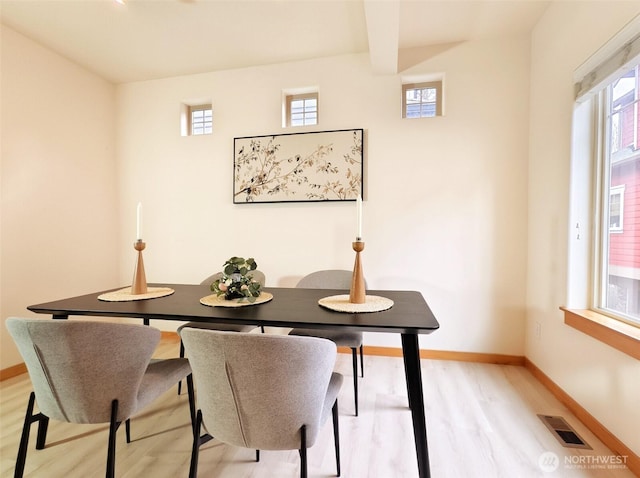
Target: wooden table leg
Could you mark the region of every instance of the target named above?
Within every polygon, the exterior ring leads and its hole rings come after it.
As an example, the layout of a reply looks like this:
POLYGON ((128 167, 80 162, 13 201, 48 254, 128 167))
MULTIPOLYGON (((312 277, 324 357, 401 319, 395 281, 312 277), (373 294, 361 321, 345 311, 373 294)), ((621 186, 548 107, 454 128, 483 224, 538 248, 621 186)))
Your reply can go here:
POLYGON ((402 343, 406 380, 408 391, 409 404, 411 409, 418 468, 420 478, 430 478, 430 471, 427 440, 423 393, 418 340, 418 334, 402 334, 402 343))

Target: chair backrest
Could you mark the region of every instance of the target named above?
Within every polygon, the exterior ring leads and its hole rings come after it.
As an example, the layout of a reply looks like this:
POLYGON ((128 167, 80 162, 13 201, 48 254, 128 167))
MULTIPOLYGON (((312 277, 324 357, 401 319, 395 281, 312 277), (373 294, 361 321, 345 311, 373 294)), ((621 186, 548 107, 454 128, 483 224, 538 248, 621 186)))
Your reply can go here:
POLYGON ((180 333, 191 364, 198 397, 198 406, 202 411, 204 426, 211 435, 224 442, 237 446, 267 450, 300 449, 300 432, 302 425, 306 425, 307 447, 312 446, 319 430, 324 404, 336 357, 336 345, 330 341, 311 337, 295 337, 278 335, 229 332, 184 328, 180 333))
MULTIPOLYGON (((248 273, 252 275, 254 280, 260 283, 262 287, 264 287, 266 278, 264 273, 257 269, 248 273)), ((222 272, 218 272, 208 277, 201 282, 201 285, 210 285, 216 280, 222 278, 222 272)))
POLYGON ((350 289, 352 280, 353 272, 348 270, 320 270, 307 275, 300 280, 296 286, 298 288, 332 289, 350 289))
POLYGON ((50 418, 75 423, 104 423, 110 421, 111 401, 118 399, 118 421, 126 420, 136 409, 138 389, 153 352, 160 340, 160 330, 142 325, 89 321, 7 318, 6 325, 24 360, 30 376, 40 411, 50 418))

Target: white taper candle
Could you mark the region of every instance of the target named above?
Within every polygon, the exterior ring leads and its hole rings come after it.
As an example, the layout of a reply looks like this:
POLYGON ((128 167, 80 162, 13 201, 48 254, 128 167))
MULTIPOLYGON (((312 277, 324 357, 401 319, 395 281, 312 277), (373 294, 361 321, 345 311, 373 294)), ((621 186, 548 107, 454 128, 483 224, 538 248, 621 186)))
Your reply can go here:
POLYGON ((141 227, 142 205, 140 201, 137 206, 137 222, 136 226, 137 226, 136 232, 136 236, 137 240, 142 240, 141 227))
POLYGON ((356 203, 357 203, 357 240, 361 240, 362 236, 362 199, 360 195, 358 195, 356 203))

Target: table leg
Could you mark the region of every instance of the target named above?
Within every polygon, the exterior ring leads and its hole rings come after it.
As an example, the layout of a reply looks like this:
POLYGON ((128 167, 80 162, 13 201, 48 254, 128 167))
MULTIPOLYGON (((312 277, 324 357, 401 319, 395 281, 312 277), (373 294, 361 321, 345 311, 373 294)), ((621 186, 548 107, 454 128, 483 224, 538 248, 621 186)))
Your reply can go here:
POLYGON ((411 410, 419 475, 420 478, 430 478, 430 473, 424 405, 418 339, 418 334, 401 334, 405 371, 409 402, 411 410))

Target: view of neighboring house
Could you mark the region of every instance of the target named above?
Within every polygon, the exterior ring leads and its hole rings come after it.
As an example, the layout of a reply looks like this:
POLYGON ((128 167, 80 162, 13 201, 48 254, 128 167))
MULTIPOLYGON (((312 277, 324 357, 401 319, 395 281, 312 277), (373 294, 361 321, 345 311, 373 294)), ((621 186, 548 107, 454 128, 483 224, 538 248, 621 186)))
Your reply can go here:
POLYGON ((608 287, 607 308, 629 315, 632 319, 640 320, 640 149, 638 143, 640 128, 638 109, 639 86, 638 79, 638 66, 621 76, 612 86, 610 106, 610 182, 608 287))

